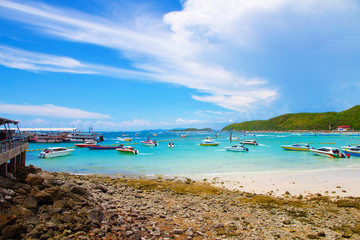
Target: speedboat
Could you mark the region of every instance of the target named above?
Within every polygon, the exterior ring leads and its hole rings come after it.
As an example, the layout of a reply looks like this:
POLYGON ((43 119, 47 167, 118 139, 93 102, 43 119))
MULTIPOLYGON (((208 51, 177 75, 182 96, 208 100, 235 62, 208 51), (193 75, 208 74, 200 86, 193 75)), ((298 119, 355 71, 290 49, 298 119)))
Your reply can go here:
POLYGON ((138 154, 139 152, 138 150, 134 149, 135 148, 130 146, 127 146, 118 148, 114 149, 117 150, 119 152, 125 153, 138 154))
POLYGON ((74 144, 74 146, 78 147, 83 148, 90 146, 96 146, 97 144, 97 142, 95 141, 91 141, 87 142, 78 144, 74 144))
POLYGON ((183 135, 181 135, 180 138, 185 138, 189 136, 190 135, 185 134, 183 135))
POLYGON ((141 144, 145 146, 158 146, 158 143, 154 140, 147 140, 145 141, 141 141, 141 144))
POLYGON ((255 141, 257 140, 245 140, 239 143, 241 143, 242 144, 253 145, 257 145, 259 144, 255 141))
POLYGON ((308 151, 312 148, 308 145, 304 145, 294 144, 292 145, 281 145, 282 148, 286 150, 301 151, 308 151))
POLYGON ((315 149, 310 149, 310 151, 317 155, 321 156, 325 156, 333 158, 344 158, 346 157, 344 153, 341 152, 338 148, 326 147, 321 147, 323 148, 315 149))
POLYGON ((203 140, 200 144, 200 146, 217 146, 221 143, 218 142, 214 142, 210 137, 207 137, 207 138, 203 140))
POLYGON ((76 149, 68 149, 64 147, 50 147, 45 149, 39 154, 40 159, 41 158, 50 158, 64 156, 68 155, 76 149))
POLYGON ((174 148, 175 147, 174 143, 170 142, 168 145, 169 148, 174 148))
POLYGON ((348 156, 353 156, 360 157, 360 146, 349 146, 351 147, 342 148, 344 153, 348 156))
POLYGON ((95 146, 86 146, 91 150, 108 150, 115 149, 121 147, 121 145, 119 146, 107 146, 97 145, 95 146))
POLYGON ((243 146, 236 145, 232 145, 234 146, 226 147, 224 148, 228 151, 241 152, 246 152, 250 150, 242 145, 243 146))
POLYGON ((123 141, 129 141, 133 140, 129 137, 127 137, 123 139, 125 140, 123 141))
POLYGON ((360 149, 360 145, 354 145, 356 146, 350 145, 346 146, 341 147, 342 150, 353 149, 360 149))

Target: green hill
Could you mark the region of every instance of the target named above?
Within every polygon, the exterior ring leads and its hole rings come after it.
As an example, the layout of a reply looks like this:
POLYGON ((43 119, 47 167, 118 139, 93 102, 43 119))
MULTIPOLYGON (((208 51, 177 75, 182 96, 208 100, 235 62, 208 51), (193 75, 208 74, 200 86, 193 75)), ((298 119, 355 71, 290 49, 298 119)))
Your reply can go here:
POLYGON ((248 121, 240 123, 235 123, 227 126, 222 129, 224 131, 230 130, 243 131, 255 131, 268 130, 272 131, 277 130, 281 131, 294 130, 329 130, 329 122, 331 126, 331 130, 337 129, 337 126, 344 125, 350 125, 352 129, 356 130, 360 130, 360 105, 357 105, 352 108, 341 112, 310 113, 306 113, 286 114, 272 118, 268 120, 262 120, 248 121))

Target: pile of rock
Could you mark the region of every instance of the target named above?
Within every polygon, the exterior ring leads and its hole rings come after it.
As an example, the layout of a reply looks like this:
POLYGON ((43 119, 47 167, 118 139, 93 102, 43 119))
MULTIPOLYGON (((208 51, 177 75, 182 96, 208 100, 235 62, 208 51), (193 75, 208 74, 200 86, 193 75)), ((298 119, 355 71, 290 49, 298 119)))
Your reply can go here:
MULTIPOLYGON (((172 190, 172 186, 159 188, 153 187, 160 184, 162 180, 144 181, 142 185, 134 185, 132 179, 124 179, 94 176, 82 176, 63 173, 48 173, 33 167, 28 167, 27 172, 16 180, 0 178, 0 205, 1 209, 0 225, 1 239, 97 239, 101 238, 110 239, 257 239, 295 239, 318 238, 334 239, 343 237, 355 239, 360 239, 360 205, 358 199, 345 199, 337 201, 318 196, 300 198, 278 199, 265 196, 219 190, 205 195, 179 192, 172 190)), ((195 183, 188 181, 181 183, 188 189, 195 183)))

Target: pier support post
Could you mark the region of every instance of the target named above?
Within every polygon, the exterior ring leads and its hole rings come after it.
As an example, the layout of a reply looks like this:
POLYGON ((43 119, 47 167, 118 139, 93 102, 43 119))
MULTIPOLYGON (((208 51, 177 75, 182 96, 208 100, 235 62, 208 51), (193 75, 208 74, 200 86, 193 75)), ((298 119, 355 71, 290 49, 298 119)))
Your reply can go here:
POLYGON ((15 157, 11 159, 10 158, 10 163, 8 165, 8 173, 10 173, 14 176, 15 176, 16 168, 15 161, 15 157))
POLYGON ((25 167, 26 157, 26 151, 25 151, 21 153, 21 167, 25 167))
POLYGON ((0 165, 0 176, 5 177, 6 177, 7 173, 7 163, 4 163, 0 165))
POLYGON ((21 167, 21 154, 20 154, 16 156, 15 159, 15 169, 16 167, 15 173, 17 177, 20 173, 21 167))

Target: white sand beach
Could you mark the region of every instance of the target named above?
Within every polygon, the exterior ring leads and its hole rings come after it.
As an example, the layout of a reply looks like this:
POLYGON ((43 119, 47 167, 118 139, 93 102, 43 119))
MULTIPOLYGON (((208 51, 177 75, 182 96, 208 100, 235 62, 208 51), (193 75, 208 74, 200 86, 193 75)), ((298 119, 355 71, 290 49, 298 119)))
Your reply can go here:
POLYGON ((210 182, 215 182, 217 186, 222 186, 228 189, 260 194, 270 194, 280 196, 287 192, 292 195, 301 195, 305 196, 309 194, 314 194, 318 193, 334 197, 337 196, 346 197, 344 196, 360 197, 360 168, 353 168, 349 169, 331 169, 296 172, 272 172, 250 173, 238 173, 218 175, 196 176, 191 177, 193 180, 202 181, 206 178, 210 182))

